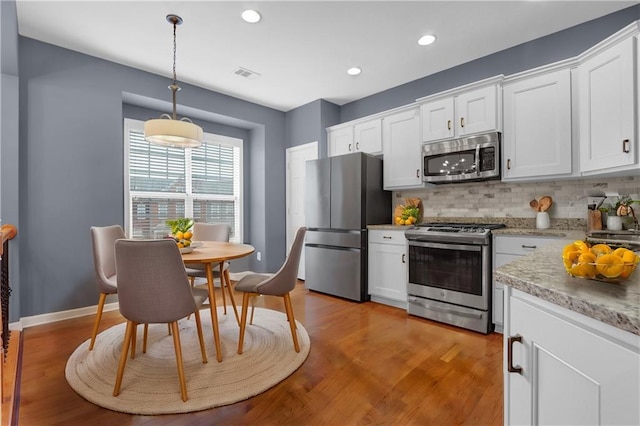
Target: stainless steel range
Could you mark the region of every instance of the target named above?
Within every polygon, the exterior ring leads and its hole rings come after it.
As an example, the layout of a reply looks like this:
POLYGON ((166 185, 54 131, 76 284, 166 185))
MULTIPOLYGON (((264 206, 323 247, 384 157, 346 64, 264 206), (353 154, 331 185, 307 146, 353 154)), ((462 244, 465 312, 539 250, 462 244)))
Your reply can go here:
POLYGON ((504 224, 438 223, 424 223, 406 230, 405 235, 408 241, 408 267, 409 271, 408 288, 408 313, 414 315, 489 334, 492 328, 491 314, 492 298, 492 229, 504 228, 504 224))

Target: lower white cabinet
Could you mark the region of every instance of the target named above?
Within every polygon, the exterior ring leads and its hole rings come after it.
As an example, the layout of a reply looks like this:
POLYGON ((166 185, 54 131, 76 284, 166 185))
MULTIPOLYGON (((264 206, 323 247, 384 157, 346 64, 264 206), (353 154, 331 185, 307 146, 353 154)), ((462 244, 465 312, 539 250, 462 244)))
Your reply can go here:
POLYGON ((640 337, 509 287, 505 287, 504 362, 504 425, 611 425, 615 424, 640 425, 640 337))
POLYGON ((383 303, 405 309, 407 301, 407 258, 406 239, 402 230, 369 230, 368 257, 368 289, 372 301, 383 303))
MULTIPOLYGON (((558 240, 558 238, 551 237, 531 236, 499 235, 494 235, 493 265, 495 269, 512 261, 520 257, 531 253, 538 248, 558 240)), ((503 303, 504 299, 503 292, 504 284, 494 280, 493 287, 493 299, 492 320, 495 326, 496 332, 501 332, 503 324, 503 303)))

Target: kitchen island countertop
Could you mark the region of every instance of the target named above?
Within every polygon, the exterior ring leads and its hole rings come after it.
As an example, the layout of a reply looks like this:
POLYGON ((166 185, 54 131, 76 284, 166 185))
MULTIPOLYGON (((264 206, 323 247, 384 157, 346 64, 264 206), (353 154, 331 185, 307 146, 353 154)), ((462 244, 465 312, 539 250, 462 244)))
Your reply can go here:
POLYGON ((636 335, 640 335, 640 271, 636 270, 626 281, 618 284, 588 279, 571 277, 566 271, 561 260, 562 248, 572 240, 568 239, 546 246, 529 255, 497 268, 494 274, 496 280, 504 284, 565 308, 600 321, 636 335))

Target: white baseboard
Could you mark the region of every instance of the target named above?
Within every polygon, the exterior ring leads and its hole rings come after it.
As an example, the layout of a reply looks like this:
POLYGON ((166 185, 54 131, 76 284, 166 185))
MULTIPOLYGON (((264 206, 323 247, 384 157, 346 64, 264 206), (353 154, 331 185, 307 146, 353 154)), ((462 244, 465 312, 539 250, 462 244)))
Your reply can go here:
MULTIPOLYGON (((51 313, 36 315, 27 317, 23 317, 17 322, 10 324, 10 329, 20 331, 24 328, 75 318, 88 315, 95 315, 97 310, 97 305, 96 305, 86 307, 51 313)), ((104 304, 103 312, 107 312, 120 309, 118 302, 104 304)))
MULTIPOLYGON (((25 328, 36 326, 59 321, 75 318, 88 315, 95 315, 98 306, 96 305, 86 307, 51 313, 43 314, 20 318, 20 320, 9 324, 10 330, 14 330, 21 331, 25 328)), ((230 278, 234 281, 239 280, 246 275, 254 272, 250 271, 235 272, 230 272, 230 278)), ((107 312, 120 309, 118 302, 104 304, 103 312, 107 312)))

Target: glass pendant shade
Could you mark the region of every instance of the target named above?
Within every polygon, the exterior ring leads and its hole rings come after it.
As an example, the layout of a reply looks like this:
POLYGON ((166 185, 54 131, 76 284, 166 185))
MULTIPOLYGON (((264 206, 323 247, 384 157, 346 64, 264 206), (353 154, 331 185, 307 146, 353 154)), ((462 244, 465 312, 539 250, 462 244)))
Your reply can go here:
POLYGON ((202 144, 203 136, 203 129, 199 126, 185 119, 177 120, 171 118, 165 114, 166 118, 152 119, 145 122, 144 129, 145 139, 149 142, 158 145, 172 147, 193 148, 198 147, 202 144))

